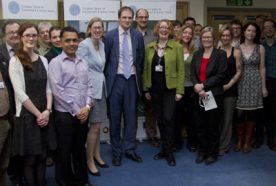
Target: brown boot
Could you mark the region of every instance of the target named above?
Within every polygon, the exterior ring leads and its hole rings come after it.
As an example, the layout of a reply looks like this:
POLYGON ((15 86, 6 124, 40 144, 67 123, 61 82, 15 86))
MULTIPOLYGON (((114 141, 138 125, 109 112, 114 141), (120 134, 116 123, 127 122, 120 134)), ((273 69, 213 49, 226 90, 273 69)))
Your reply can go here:
POLYGON ((255 123, 251 122, 246 122, 245 125, 245 142, 243 147, 243 151, 244 153, 248 153, 251 152, 252 148, 252 137, 253 131, 255 127, 255 123))
POLYGON ((244 125, 243 123, 239 123, 235 125, 236 131, 236 144, 234 149, 237 153, 238 152, 241 150, 243 144, 244 138, 244 125))

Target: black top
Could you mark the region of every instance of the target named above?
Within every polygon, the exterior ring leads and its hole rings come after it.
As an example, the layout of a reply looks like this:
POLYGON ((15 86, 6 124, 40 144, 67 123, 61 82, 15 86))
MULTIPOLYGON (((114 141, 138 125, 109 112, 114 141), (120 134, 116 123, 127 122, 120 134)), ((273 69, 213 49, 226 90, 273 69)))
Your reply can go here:
MULTIPOLYGON (((233 77, 236 73, 236 64, 234 56, 234 47, 232 47, 232 50, 230 55, 227 59, 227 64, 228 64, 226 73, 225 84, 227 84, 233 77)), ((230 97, 231 96, 236 96, 238 95, 237 90, 237 84, 235 83, 231 88, 226 91, 225 90, 224 96, 230 97)))
POLYGON ((49 64, 51 60, 57 56, 62 52, 62 49, 59 49, 52 46, 50 50, 48 50, 50 51, 46 53, 44 57, 48 60, 48 62, 49 64))
POLYGON ((156 50, 155 52, 152 61, 152 86, 151 90, 155 92, 163 92, 164 90, 168 90, 166 86, 165 71, 165 61, 164 56, 160 57, 158 55, 156 50), (156 71, 156 66, 159 65, 160 65, 162 69, 162 71, 156 71))

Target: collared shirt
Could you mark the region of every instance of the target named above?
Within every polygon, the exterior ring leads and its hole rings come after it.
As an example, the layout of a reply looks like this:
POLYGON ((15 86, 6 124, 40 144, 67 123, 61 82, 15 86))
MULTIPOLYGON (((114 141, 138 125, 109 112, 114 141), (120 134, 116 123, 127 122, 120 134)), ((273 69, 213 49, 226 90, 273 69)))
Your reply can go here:
POLYGON ((79 113, 80 109, 86 105, 91 104, 92 100, 92 88, 91 81, 88 75, 88 63, 84 60, 77 56, 74 60, 70 59, 63 50, 62 53, 56 57, 52 59, 49 65, 49 75, 50 87, 52 88, 52 92, 54 96, 54 106, 57 111, 64 112, 69 112, 73 116, 79 113))
POLYGON ((0 72, 0 106, 1 104, 0 111, 0 117, 7 115, 8 112, 10 108, 9 103, 10 105, 9 100, 9 96, 7 88, 3 79, 1 71, 0 72))
POLYGON ((137 28, 136 30, 141 33, 143 36, 143 38, 145 46, 151 42, 157 40, 157 37, 154 36, 153 31, 148 29, 144 32, 140 32, 141 31, 137 28))
POLYGON ((274 40, 274 42, 270 47, 265 41, 263 45, 265 49, 265 62, 266 72, 266 76, 269 78, 276 78, 276 40, 274 40))
POLYGON ((14 47, 11 47, 7 42, 6 45, 10 58, 14 56, 15 52, 13 48, 14 47))
POLYGON ((50 45, 45 44, 45 43, 40 40, 39 41, 39 45, 38 43, 39 48, 38 49, 38 53, 43 56, 50 51, 51 48, 50 45))
MULTIPOLYGON (((124 35, 123 33, 125 32, 121 27, 120 25, 119 28, 119 62, 117 72, 117 74, 123 74, 124 70, 123 72, 123 41, 124 35)), ((133 56, 132 45, 130 29, 129 28, 126 32, 128 33, 127 36, 128 43, 129 49, 129 57, 131 65, 131 74, 135 74, 135 67, 133 63, 134 61, 133 56)))

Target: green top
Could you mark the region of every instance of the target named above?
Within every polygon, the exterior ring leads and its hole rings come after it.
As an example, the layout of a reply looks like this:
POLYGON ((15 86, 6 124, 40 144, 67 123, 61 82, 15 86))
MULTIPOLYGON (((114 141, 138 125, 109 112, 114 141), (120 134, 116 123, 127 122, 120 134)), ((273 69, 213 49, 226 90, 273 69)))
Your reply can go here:
MULTIPOLYGON (((182 45, 181 45, 177 42, 171 39, 167 43, 164 54, 165 64, 165 71, 166 85, 168 89, 176 89, 176 93, 180 94, 184 94, 184 88, 185 70, 183 50, 182 45)), ((152 61, 156 48, 157 44, 157 40, 153 42, 149 43, 146 48, 144 65, 143 78, 143 89, 144 91, 148 91, 150 90, 148 89, 152 87, 152 79, 151 81, 152 73, 151 75, 152 69, 152 61)))

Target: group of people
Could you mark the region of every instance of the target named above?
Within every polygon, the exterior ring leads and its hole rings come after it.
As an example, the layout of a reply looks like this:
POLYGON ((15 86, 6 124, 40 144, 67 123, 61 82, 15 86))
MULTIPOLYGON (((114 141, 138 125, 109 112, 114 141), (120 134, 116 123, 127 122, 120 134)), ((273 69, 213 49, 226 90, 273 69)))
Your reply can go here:
POLYGON ((108 117, 110 124, 110 136, 112 152, 112 165, 121 166, 123 156, 138 163, 144 162, 136 151, 137 109, 139 96, 143 97, 146 121, 146 130, 151 146, 160 147, 160 151, 152 158, 156 160, 165 159, 169 166, 176 166, 174 153, 183 146, 182 129, 185 123, 188 137, 187 148, 193 152, 197 151, 196 163, 212 164, 216 162, 218 155, 223 155, 229 151, 232 134, 232 124, 235 123, 237 141, 234 151, 251 152, 253 132, 257 123, 255 147, 260 147, 263 142, 264 126, 266 130, 269 148, 275 152, 275 109, 276 79, 275 62, 276 58, 275 21, 271 19, 264 20, 261 28, 254 22, 249 22, 243 26, 237 19, 220 27, 218 39, 212 27, 198 25, 193 18, 187 18, 181 26, 165 19, 158 21, 153 30, 148 29, 149 12, 145 9, 139 9, 134 13, 131 7, 120 7, 118 14, 119 26, 104 34, 104 24, 100 18, 92 18, 88 24, 85 39, 80 42, 77 30, 71 27, 59 28, 44 22, 37 26, 27 22, 20 24, 15 21, 7 21, 3 27, 6 42, 0 47, 0 99, 1 103, 0 112, 0 179, 3 180, 7 167, 9 176, 15 184, 32 186, 36 185, 43 186, 45 182, 46 158, 55 162, 55 179, 60 186, 75 185, 81 186, 90 185, 88 174, 100 176, 99 168, 109 168, 100 153, 100 125, 108 117), (135 16, 137 28, 131 27, 135 16), (157 125, 160 132, 160 142, 157 136, 157 125), (216 39, 220 40, 216 47, 216 39), (121 121, 123 117, 123 132, 121 121))

